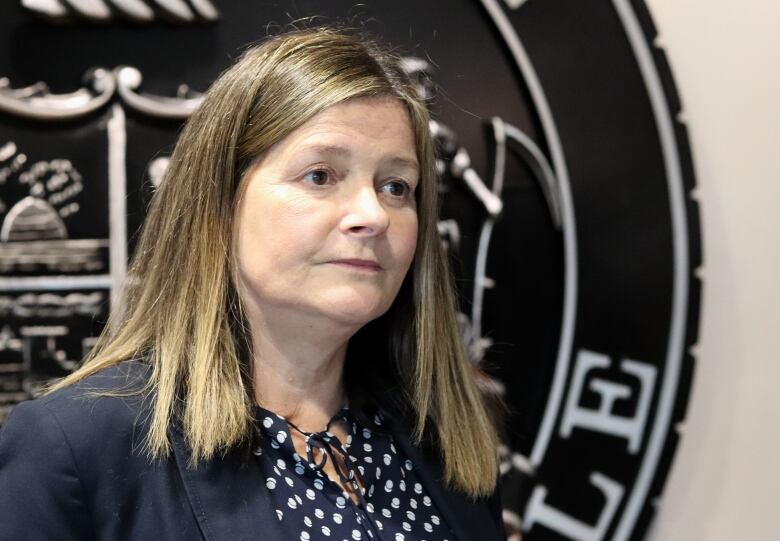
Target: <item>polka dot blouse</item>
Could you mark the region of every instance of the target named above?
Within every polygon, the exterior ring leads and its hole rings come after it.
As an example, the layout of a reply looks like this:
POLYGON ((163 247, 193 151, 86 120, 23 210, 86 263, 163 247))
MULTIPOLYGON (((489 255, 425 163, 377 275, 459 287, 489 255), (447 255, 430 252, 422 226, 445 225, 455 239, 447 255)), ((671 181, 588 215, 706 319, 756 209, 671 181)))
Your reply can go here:
POLYGON ((367 426, 362 426, 347 406, 338 412, 327 426, 331 427, 335 420, 342 419, 346 422, 348 436, 344 442, 327 430, 311 433, 301 431, 282 417, 255 405, 255 412, 261 444, 255 450, 277 519, 269 522, 262 539, 362 541, 437 541, 454 540, 454 536, 444 522, 417 475, 415 465, 397 448, 389 431, 384 430, 385 418, 378 412, 367 426), (354 487, 357 503, 321 470, 331 460, 342 483, 354 487), (302 457, 296 452, 291 436, 291 430, 301 433, 306 442, 307 457, 302 457))

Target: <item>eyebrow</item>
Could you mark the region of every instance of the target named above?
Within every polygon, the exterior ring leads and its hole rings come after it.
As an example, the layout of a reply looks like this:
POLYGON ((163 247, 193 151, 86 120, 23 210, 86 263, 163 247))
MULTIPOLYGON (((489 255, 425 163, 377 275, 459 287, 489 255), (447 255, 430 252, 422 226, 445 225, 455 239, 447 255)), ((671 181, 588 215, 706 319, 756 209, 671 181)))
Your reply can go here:
MULTIPOLYGON (((341 157, 348 157, 351 155, 351 151, 344 146, 316 144, 311 146, 306 147, 303 152, 329 155, 333 155, 341 157)), ((402 156, 394 156, 383 161, 391 165, 405 166, 414 169, 415 171, 419 171, 419 165, 417 159, 412 159, 402 156)))
POLYGON ((394 157, 387 160, 390 164, 409 167, 415 170, 415 171, 419 171, 419 167, 418 163, 416 159, 410 159, 398 156, 399 157, 394 157))
POLYGON ((322 154, 330 154, 339 156, 344 157, 348 157, 351 153, 347 148, 339 146, 333 145, 314 144, 314 145, 304 147, 303 151, 308 152, 322 154))

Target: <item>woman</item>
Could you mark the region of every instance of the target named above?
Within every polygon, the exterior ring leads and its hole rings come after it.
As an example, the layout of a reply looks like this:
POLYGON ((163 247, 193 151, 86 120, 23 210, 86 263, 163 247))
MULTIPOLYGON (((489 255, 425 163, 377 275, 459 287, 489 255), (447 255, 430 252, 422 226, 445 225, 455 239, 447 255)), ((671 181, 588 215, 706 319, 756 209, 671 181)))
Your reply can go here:
POLYGON ((121 301, 85 365, 39 399, 19 405, 9 417, 0 438, 0 535, 13 539, 281 539, 502 540, 496 485, 496 436, 459 344, 451 281, 437 235, 437 187, 427 111, 394 57, 373 43, 331 28, 280 34, 249 50, 215 82, 183 131, 146 220, 121 301))

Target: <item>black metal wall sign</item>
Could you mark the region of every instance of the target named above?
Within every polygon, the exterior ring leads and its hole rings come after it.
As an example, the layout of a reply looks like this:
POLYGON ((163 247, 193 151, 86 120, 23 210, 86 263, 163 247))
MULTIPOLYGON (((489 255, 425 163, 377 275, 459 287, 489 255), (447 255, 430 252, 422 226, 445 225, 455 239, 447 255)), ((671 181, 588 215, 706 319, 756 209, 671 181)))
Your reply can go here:
POLYGON ((631 0, 458 0, 446 4, 400 0, 357 8, 348 1, 226 2, 199 0, 22 0, 0 4, 0 279, 0 422, 15 404, 32 396, 38 383, 69 372, 90 347, 123 280, 129 254, 181 123, 197 106, 204 91, 242 45, 260 39, 270 28, 307 15, 358 22, 408 53, 404 66, 431 98, 434 134, 439 143, 443 213, 439 231, 451 254, 462 299, 463 336, 470 355, 491 377, 485 388, 502 395, 511 412, 504 423, 505 521, 524 529, 524 539, 623 540, 643 537, 664 483, 678 437, 675 427, 684 417, 693 364, 688 348, 696 341, 700 285, 693 272, 701 263, 697 204, 689 197, 695 181, 684 126, 677 120, 681 109, 663 53, 652 45, 656 33, 643 3, 631 0))

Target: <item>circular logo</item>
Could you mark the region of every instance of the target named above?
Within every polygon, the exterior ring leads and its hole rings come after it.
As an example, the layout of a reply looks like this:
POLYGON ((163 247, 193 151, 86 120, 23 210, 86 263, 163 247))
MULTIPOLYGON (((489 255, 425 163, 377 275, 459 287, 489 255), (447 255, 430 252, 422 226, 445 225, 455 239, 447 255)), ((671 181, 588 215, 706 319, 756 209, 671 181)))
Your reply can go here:
POLYGON ((166 155, 182 122, 199 103, 200 93, 229 64, 229 55, 262 36, 266 27, 313 15, 360 24, 403 50, 405 67, 429 97, 440 154, 442 205, 441 236, 449 251, 460 295, 463 336, 470 356, 487 374, 485 389, 501 396, 509 409, 502 424, 505 521, 529 539, 620 540, 640 538, 646 530, 679 439, 675 427, 684 417, 694 361, 689 351, 698 327, 699 283, 693 272, 701 263, 697 202, 691 198, 694 176, 679 100, 663 52, 654 46, 655 29, 642 1, 554 2, 535 0, 460 0, 446 3, 401 0, 361 8, 346 0, 277 3, 96 0, 88 10, 82 2, 23 2, 26 9, 1 13, 0 35, 13 37, 0 61, 0 309, 7 323, 0 330, 0 349, 6 357, 0 376, 0 423, 12 404, 31 395, 34 382, 67 372, 93 343, 94 325, 124 278, 125 264, 147 203, 167 164, 166 155), (52 62, 44 51, 58 50, 62 62, 52 62), (30 229, 43 219, 47 228, 30 229))

